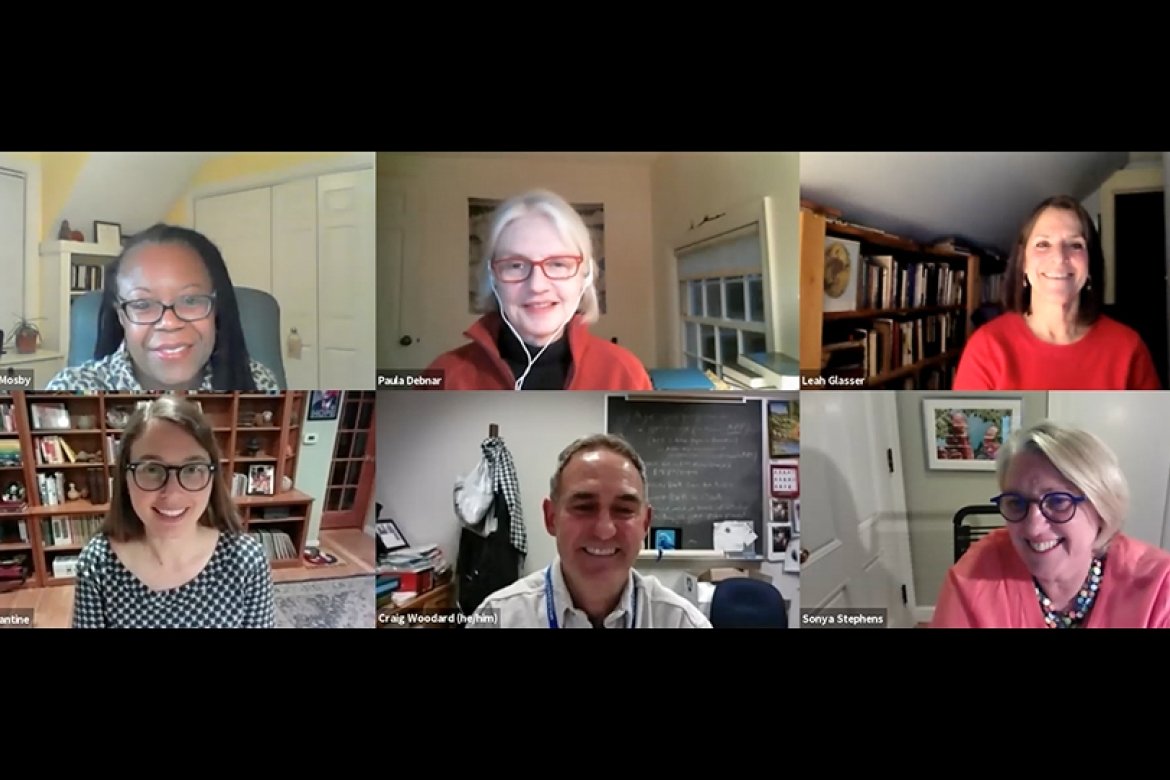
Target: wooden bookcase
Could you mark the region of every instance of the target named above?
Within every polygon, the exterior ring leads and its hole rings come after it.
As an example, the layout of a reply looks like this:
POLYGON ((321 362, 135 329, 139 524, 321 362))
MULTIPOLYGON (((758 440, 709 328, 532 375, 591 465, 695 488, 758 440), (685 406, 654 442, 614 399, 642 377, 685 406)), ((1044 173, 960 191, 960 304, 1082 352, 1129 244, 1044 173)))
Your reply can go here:
POLYGON ((922 323, 926 333, 934 322, 936 335, 940 318, 948 318, 946 349, 915 351, 912 360, 902 361, 899 354, 886 366, 881 365, 883 344, 878 347, 876 370, 865 369, 849 376, 864 376, 864 387, 879 389, 949 389, 964 344, 972 329, 972 316, 980 305, 981 289, 979 258, 968 254, 932 247, 879 230, 844 222, 805 206, 800 216, 801 278, 801 363, 802 389, 834 389, 833 385, 818 385, 809 379, 835 372, 825 370, 826 347, 864 338, 863 334, 887 332, 882 328, 897 327, 901 323, 922 323), (959 291, 958 301, 942 305, 876 308, 859 306, 851 311, 824 311, 825 251, 829 236, 860 243, 860 260, 854 272, 864 273, 865 257, 892 256, 898 268, 916 265, 946 268, 964 275, 956 287, 959 291))
MULTIPOLYGON (((74 577, 54 575, 54 559, 76 557, 98 528, 106 510, 117 444, 126 418, 138 404, 158 395, 46 393, 20 391, 0 394, 0 497, 14 483, 24 489, 24 506, 14 511, 0 503, 0 555, 25 552, 31 556, 33 571, 25 587, 45 587, 73 583, 74 577), (68 428, 46 427, 43 409, 63 408, 68 416, 68 428), (20 466, 6 464, 18 448, 20 466), (58 487, 44 486, 38 477, 56 481, 58 487)), ((294 488, 284 490, 295 478, 306 406, 305 392, 288 392, 279 394, 191 393, 212 423, 222 456, 220 477, 226 481, 247 531, 256 535, 264 545, 273 567, 300 566, 314 498, 294 488), (272 466, 272 495, 248 495, 249 471, 254 466, 272 466)))

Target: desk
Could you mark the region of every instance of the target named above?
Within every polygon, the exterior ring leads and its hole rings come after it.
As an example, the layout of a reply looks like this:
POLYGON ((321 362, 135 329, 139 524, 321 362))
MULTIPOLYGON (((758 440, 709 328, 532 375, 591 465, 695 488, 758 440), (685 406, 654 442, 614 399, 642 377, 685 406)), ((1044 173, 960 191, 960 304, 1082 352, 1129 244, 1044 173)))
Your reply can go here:
POLYGON ((410 612, 417 613, 421 611, 455 610, 455 587, 453 582, 449 580, 403 604, 395 606, 389 598, 382 599, 377 608, 377 628, 443 628, 454 627, 458 624, 431 623, 409 626, 397 624, 391 620, 392 616, 400 616, 410 612))

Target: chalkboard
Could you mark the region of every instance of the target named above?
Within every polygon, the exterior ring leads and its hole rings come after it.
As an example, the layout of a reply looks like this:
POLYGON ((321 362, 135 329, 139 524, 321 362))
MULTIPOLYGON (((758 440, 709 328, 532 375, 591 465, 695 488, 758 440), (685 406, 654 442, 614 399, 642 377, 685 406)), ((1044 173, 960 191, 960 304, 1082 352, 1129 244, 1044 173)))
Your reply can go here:
POLYGON ((756 552, 764 535, 764 450, 762 401, 752 399, 723 402, 638 400, 614 395, 607 398, 607 429, 629 441, 646 463, 648 496, 654 511, 652 526, 681 528, 681 550, 713 550, 714 522, 750 521, 757 535, 756 552))

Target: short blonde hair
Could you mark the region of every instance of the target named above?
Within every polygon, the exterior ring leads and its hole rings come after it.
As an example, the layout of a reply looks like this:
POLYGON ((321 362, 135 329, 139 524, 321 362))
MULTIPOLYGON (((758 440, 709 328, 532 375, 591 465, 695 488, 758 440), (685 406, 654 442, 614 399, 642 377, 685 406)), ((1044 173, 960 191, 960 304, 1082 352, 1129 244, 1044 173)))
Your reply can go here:
POLYGON ((585 287, 578 310, 589 325, 598 321, 600 310, 596 289, 597 273, 594 248, 588 228, 576 210, 560 196, 548 190, 537 189, 512 197, 499 205, 493 215, 486 243, 479 267, 476 302, 477 310, 482 313, 498 311, 499 305, 491 285, 491 265, 500 236, 513 221, 525 216, 540 215, 549 219, 565 242, 577 249, 584 259, 579 272, 591 280, 585 287))
POLYGON ((1129 509, 1129 487, 1115 453, 1099 438, 1089 432, 1061 425, 1051 421, 1043 421, 1030 428, 1016 433, 1000 451, 997 460, 997 473, 1000 489, 1004 489, 1006 476, 1014 458, 1022 452, 1031 451, 1041 454, 1069 481, 1087 497, 1102 520, 1102 526, 1095 547, 1096 552, 1103 552, 1110 542, 1123 528, 1129 509))

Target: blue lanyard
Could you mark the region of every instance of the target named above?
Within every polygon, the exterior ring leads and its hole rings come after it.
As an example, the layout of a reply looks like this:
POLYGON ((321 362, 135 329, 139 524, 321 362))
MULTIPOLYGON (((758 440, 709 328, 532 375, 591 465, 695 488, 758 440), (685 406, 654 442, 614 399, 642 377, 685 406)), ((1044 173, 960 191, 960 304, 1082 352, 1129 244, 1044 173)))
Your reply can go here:
MULTIPOLYGON (((559 626, 557 619, 551 574, 551 566, 546 568, 545 579, 545 585, 546 605, 548 618, 549 628, 558 630, 559 626)), ((632 593, 631 597, 632 601, 631 619, 630 624, 626 627, 631 628, 636 627, 637 612, 637 588, 635 584, 632 589, 632 593)))

